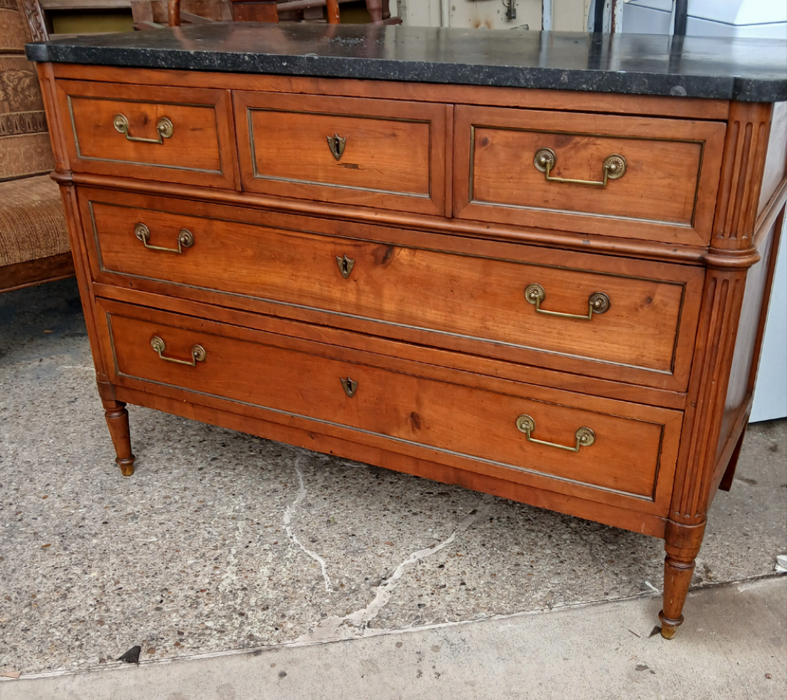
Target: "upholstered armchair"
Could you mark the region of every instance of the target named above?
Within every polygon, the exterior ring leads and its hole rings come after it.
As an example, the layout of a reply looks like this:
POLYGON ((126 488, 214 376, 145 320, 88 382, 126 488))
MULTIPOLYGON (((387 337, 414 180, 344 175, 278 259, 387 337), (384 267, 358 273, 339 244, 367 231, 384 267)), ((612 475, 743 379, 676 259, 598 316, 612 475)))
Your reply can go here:
POLYGON ((70 276, 74 272, 65 220, 58 188, 48 175, 53 167, 53 159, 42 99, 35 68, 24 56, 24 44, 33 38, 21 0, 0 0, 0 292, 70 276))

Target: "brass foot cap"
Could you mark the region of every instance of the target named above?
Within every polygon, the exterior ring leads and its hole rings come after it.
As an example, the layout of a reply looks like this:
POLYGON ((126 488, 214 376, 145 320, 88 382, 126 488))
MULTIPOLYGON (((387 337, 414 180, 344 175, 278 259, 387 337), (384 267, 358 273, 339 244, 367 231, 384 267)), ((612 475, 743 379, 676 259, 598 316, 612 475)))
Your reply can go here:
POLYGON ((117 459, 115 460, 121 470, 122 476, 132 476, 134 473, 134 464, 135 458, 132 456, 131 458, 121 459, 117 459))
POLYGON ((679 619, 675 620, 667 618, 664 615, 662 610, 659 614, 659 618, 662 624, 661 631, 662 637, 666 639, 672 639, 676 636, 677 628, 685 621, 682 614, 679 619))

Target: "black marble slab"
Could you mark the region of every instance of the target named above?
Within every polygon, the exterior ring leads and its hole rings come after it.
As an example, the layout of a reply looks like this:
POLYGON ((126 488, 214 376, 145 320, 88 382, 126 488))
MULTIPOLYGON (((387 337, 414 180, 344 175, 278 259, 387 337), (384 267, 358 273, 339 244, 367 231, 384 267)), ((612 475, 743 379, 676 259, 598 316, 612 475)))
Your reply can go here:
POLYGON ((34 61, 185 70, 366 79, 468 85, 482 85, 652 95, 663 95, 773 102, 787 100, 787 41, 776 40, 629 34, 614 35, 513 30, 446 29, 402 26, 364 25, 217 23, 128 33, 76 38, 26 45, 27 57, 34 61))

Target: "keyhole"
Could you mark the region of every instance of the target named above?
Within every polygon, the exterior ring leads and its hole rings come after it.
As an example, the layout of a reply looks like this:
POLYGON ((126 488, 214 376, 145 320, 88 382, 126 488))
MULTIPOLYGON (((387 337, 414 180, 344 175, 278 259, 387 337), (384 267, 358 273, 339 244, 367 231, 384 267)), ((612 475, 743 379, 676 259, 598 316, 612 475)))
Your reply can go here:
POLYGON ((341 274, 343 278, 347 279, 352 271, 354 264, 354 259, 350 259, 345 255, 342 257, 336 256, 336 261, 341 274))

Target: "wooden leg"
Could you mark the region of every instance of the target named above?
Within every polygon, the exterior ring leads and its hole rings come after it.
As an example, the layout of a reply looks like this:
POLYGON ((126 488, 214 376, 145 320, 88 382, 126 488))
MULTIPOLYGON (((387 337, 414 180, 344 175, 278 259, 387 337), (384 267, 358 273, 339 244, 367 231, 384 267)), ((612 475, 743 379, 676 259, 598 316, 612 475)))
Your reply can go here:
POLYGON ((724 491, 730 491, 734 478, 737 465, 744 440, 746 434, 746 430, 743 430, 730 459, 730 460, 718 488, 724 491))
POLYGON ((119 466, 124 477, 133 475, 135 458, 131 450, 131 446, 128 413, 123 402, 108 400, 102 400, 105 411, 105 416, 116 453, 116 462, 119 466))
POLYGON ((699 551, 705 524, 690 526, 679 525, 670 521, 667 529, 665 545, 666 554, 663 599, 663 607, 658 616, 662 624, 661 633, 665 639, 671 639, 675 636, 677 629, 683 622, 682 610, 687 596, 695 566, 695 559, 699 551))

